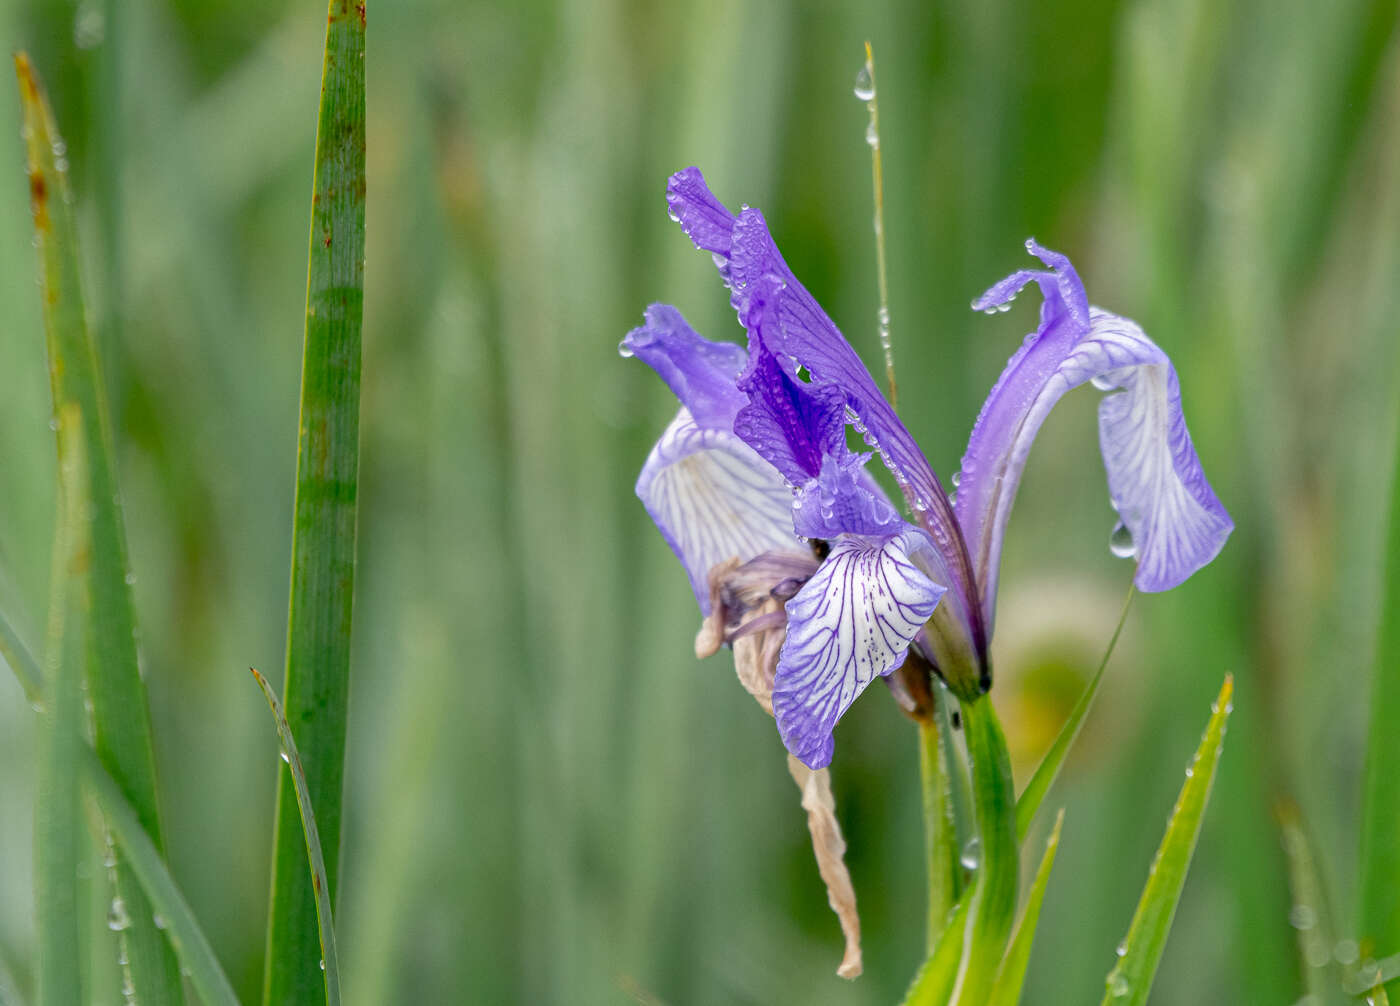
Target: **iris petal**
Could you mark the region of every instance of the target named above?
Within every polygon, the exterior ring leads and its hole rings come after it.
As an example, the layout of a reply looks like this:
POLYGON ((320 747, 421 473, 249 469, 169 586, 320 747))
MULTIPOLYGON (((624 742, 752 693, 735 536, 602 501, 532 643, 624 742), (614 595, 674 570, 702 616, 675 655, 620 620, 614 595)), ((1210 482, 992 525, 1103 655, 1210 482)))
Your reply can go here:
POLYGON ((888 674, 900 665, 913 638, 932 615, 944 591, 915 565, 910 554, 928 545, 926 535, 913 529, 880 543, 852 537, 842 537, 812 579, 787 603, 788 629, 774 681, 772 703, 780 734, 789 751, 812 769, 830 764, 834 746, 832 731, 839 717, 876 676, 888 674))
POLYGON ((792 492, 777 471, 734 435, 722 429, 701 428, 683 407, 651 452, 637 482, 636 491, 660 532, 684 565, 702 613, 710 614, 709 570, 731 557, 745 562, 765 552, 801 548, 792 528, 792 492))

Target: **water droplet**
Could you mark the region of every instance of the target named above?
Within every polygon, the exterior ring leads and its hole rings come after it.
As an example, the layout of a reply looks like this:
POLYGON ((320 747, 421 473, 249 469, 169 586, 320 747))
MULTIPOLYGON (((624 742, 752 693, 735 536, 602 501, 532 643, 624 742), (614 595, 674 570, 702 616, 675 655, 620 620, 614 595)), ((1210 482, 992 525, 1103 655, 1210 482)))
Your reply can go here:
POLYGON ((290 755, 288 751, 284 748, 279 751, 279 753, 282 761, 290 765, 290 755))
POLYGON ((632 358, 635 354, 628 342, 624 341, 619 344, 618 349, 619 355, 625 358, 632 358))
POLYGON ((136 576, 134 572, 128 571, 123 578, 126 585, 131 586, 135 585, 136 581, 136 576))
POLYGON ((1131 988, 1126 978, 1116 972, 1108 978, 1108 990, 1112 998, 1125 998, 1130 994, 1131 988))
POLYGON ((869 65, 867 64, 861 67, 856 76, 854 87, 854 94, 859 100, 868 102, 874 99, 876 93, 869 65))
POLYGON ((48 424, 50 431, 57 431, 58 427, 58 421, 56 417, 50 419, 48 424))
POLYGON ((1118 944, 1115 950, 1116 955, 1120 958, 1125 957, 1127 950, 1127 941, 1126 938, 1118 944))
POLYGON ((1356 941, 1348 939, 1344 939, 1337 942, 1333 952, 1335 958, 1341 965, 1350 965, 1356 962, 1359 956, 1359 947, 1356 941))
POLYGON ((673 209, 668 206, 667 216, 672 222, 679 223, 680 221, 679 214, 673 209))
POLYGON ((867 124, 865 135, 865 140, 868 146, 878 149, 880 141, 879 136, 873 121, 867 124))
POLYGON ((114 868, 117 864, 117 857, 115 851, 109 847, 103 858, 103 866, 108 869, 114 868))
POLYGON ((1118 387, 1118 383, 1105 374, 1100 374, 1091 378, 1091 384, 1097 390, 1105 392, 1114 390, 1118 387))
POLYGON ((957 471, 952 474, 951 479, 951 484, 955 489, 959 487, 962 479, 962 471, 957 471))
POLYGON ((325 960, 321 959, 319 963, 320 970, 325 971, 326 967, 325 960))
POLYGON ((878 321, 881 326, 887 328, 890 324, 890 313, 887 307, 883 306, 878 310, 878 321))
POLYGON ((1113 530, 1110 537, 1109 545, 1110 553, 1119 558, 1133 558, 1136 554, 1137 548, 1131 533, 1124 524, 1120 521, 1113 530))
POLYGON ((130 924, 130 919, 127 913, 123 900, 120 896, 115 896, 111 903, 107 919, 107 923, 110 930, 119 932, 128 928, 130 924))
POLYGON ((1315 911, 1311 906, 1304 904, 1298 904, 1293 906, 1289 913, 1289 923, 1295 928, 1301 930, 1308 930, 1314 927, 1317 921, 1315 911))
POLYGON ((970 871, 978 870, 981 852, 979 838, 973 837, 964 847, 960 856, 961 866, 970 871))
POLYGON ((159 930, 166 930, 168 927, 168 922, 165 917, 158 913, 153 914, 153 925, 159 930))

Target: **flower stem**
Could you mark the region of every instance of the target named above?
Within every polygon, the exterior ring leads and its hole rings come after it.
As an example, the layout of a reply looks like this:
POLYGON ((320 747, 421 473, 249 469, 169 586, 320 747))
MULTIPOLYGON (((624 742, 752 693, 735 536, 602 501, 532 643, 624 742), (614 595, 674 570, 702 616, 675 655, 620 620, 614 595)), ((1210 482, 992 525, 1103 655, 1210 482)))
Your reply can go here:
POLYGON ((925 846, 929 886, 927 943, 929 954, 935 948, 957 896, 960 879, 956 831, 951 812, 949 780, 946 761, 943 756, 938 723, 933 720, 919 722, 920 763, 925 834, 925 846))

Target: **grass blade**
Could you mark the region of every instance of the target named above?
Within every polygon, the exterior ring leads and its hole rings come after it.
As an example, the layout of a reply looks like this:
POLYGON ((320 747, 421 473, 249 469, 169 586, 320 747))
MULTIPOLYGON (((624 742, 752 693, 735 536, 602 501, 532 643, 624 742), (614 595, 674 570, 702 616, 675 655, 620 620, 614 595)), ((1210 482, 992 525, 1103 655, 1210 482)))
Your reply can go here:
POLYGON ((86 463, 78 406, 68 404, 60 414, 63 449, 60 464, 60 513, 55 536, 46 658, 47 692, 52 698, 42 718, 35 826, 35 879, 38 956, 37 995, 39 1006, 75 1006, 82 1002, 82 976, 74 964, 74 948, 79 946, 78 871, 81 831, 78 758, 83 745, 81 680, 85 623, 84 570, 91 557, 90 529, 87 514, 86 463))
MULTIPOLYGON (((1380 608, 1381 615, 1371 687, 1370 718, 1364 788, 1359 876, 1358 935, 1364 955, 1377 958, 1400 953, 1400 855, 1400 836, 1395 823, 1400 820, 1400 775, 1393 752, 1395 723, 1400 722, 1400 477, 1396 477, 1391 493, 1389 527, 1380 608)), ((1400 981, 1389 981, 1385 988, 1392 998, 1400 995, 1400 981)), ((1396 457, 1395 473, 1400 473, 1400 456, 1396 457)))
POLYGON ((1146 1003, 1184 883, 1208 801, 1231 707, 1233 679, 1227 674, 1215 704, 1203 738, 1176 803, 1125 940, 1119 962, 1108 977, 1103 1006, 1139 1006, 1146 1003))
POLYGON ((1025 907, 999 971, 987 1006, 1016 1006, 1020 999, 1043 898, 1053 866, 1065 812, 1061 810, 1057 816, 1025 907))
POLYGON ((37 709, 43 705, 43 673, 29 649, 23 642, 19 634, 4 615, 0 613, 0 655, 11 668, 25 694, 27 701, 37 709))
POLYGON ((150 837, 142 827, 138 817, 118 786, 89 749, 81 750, 81 764, 86 781, 94 793, 112 834, 146 893, 157 915, 152 918, 158 928, 164 928, 197 993, 207 1006, 238 1006, 238 999, 213 950, 150 837))
MULTIPOLYGON (((358 437, 365 214, 365 4, 330 0, 315 157, 301 397, 284 706, 303 755, 309 792, 324 838, 327 894, 335 892, 339 850, 356 540, 358 437)), ((305 863, 297 796, 288 771, 279 776, 264 1002, 269 1006, 316 1003, 324 997, 316 898, 305 863)))
POLYGON ((264 677, 255 669, 250 669, 267 701, 275 720, 284 761, 290 770, 298 804, 308 869, 315 895, 321 956, 319 963, 324 975, 325 998, 328 1006, 339 1006, 340 1000, 338 965, 331 907, 324 859, 303 765, 292 732, 274 693, 264 677))
POLYGON ((1016 813, 1016 833, 1018 843, 1025 840, 1047 794, 1077 737, 1092 706, 1108 663, 1124 626, 1135 591, 1131 584, 1119 619, 1099 666, 1096 672, 1071 712, 1052 745, 1038 766, 1017 802, 1016 813))
POLYGON ((1302 972, 1307 992, 1317 1006, 1324 1006, 1336 1001, 1343 984, 1343 975, 1334 948, 1334 935, 1329 904, 1313 844, 1303 826, 1297 806, 1290 802, 1283 802, 1276 809, 1282 843, 1288 860, 1290 889, 1293 904, 1288 921, 1296 931, 1302 972))
MULTIPOLYGON (((43 308, 55 415, 61 416, 70 402, 79 408, 87 469, 85 474, 91 513, 91 560, 86 567, 88 618, 86 653, 88 694, 93 706, 94 739, 98 757, 121 786, 146 831, 161 848, 154 759, 145 687, 139 676, 123 526, 113 469, 104 392, 95 347, 87 326, 79 273, 79 260, 65 149, 39 81, 25 53, 15 55, 23 117, 32 210, 40 261, 43 308)), ((130 982, 136 998, 148 1006, 168 1006, 184 1000, 176 961, 167 943, 152 922, 152 914, 138 882, 120 858, 113 870, 115 889, 133 923, 122 934, 130 982)), ((78 432, 58 424, 60 466, 78 432)))

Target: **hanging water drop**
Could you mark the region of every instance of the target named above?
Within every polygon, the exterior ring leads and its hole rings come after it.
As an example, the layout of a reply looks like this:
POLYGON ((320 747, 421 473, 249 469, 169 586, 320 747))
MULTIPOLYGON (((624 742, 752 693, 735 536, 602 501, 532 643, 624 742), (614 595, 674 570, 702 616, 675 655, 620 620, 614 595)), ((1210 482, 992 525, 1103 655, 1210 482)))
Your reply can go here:
POLYGON ((290 765, 291 761, 289 752, 283 747, 279 752, 282 761, 290 765))
POLYGON ((874 99, 876 93, 870 68, 868 64, 861 66, 856 76, 853 93, 859 100, 868 102, 874 99))
POLYGON ((981 855, 980 840, 974 836, 963 848, 960 857, 960 863, 966 870, 973 871, 979 868, 981 855))
POLYGON ((957 471, 952 474, 951 479, 951 484, 955 489, 959 488, 962 478, 962 471, 957 471))
POLYGON ((125 907, 123 899, 119 896, 115 896, 112 900, 107 918, 107 923, 110 930, 120 932, 128 928, 130 924, 130 919, 125 907))
POLYGON ((1116 999, 1125 998, 1130 994, 1131 988, 1126 978, 1122 975, 1116 972, 1108 979, 1108 990, 1111 997, 1116 999))
POLYGON ((1130 530, 1121 522, 1118 522, 1110 536, 1109 547, 1111 553, 1118 558, 1132 558, 1136 555, 1137 547, 1130 530))
POLYGON ((875 124, 873 120, 867 124, 865 135, 865 140, 868 146, 875 148, 879 148, 879 136, 875 124))
POLYGON ((1125 957, 1127 950, 1127 941, 1126 938, 1118 944, 1115 950, 1116 956, 1120 958, 1125 957))

